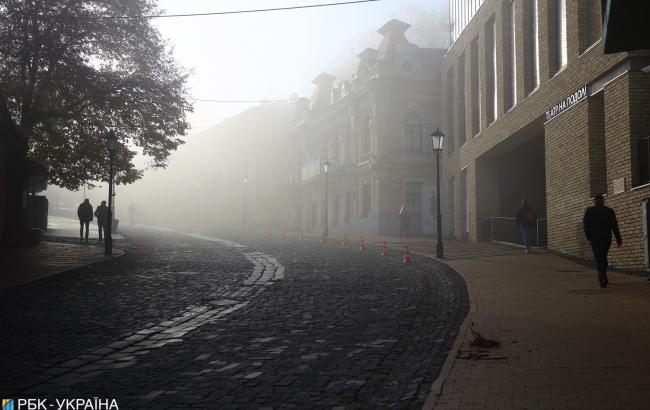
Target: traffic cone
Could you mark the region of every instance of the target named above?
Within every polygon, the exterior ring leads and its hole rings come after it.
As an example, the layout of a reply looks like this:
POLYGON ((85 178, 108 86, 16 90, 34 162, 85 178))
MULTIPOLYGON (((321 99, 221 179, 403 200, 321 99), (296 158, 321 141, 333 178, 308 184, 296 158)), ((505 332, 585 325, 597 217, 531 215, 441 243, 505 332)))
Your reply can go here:
POLYGON ((341 244, 342 247, 347 247, 348 245, 348 239, 347 234, 348 233, 344 234, 344 238, 341 244))
POLYGON ((384 241, 383 248, 381 255, 382 256, 389 256, 388 250, 387 243, 388 242, 384 241))
POLYGON ((364 251, 366 250, 366 245, 365 241, 363 237, 361 237, 360 246, 359 245, 359 250, 363 252, 364 251))
POLYGON ((412 262, 412 257, 408 247, 408 245, 405 250, 403 261, 404 264, 411 264, 412 262))

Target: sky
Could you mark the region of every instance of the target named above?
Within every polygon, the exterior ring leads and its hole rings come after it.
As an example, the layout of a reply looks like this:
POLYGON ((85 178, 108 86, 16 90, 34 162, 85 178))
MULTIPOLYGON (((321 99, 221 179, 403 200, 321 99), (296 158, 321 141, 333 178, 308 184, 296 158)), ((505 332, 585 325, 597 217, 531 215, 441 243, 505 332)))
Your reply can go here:
MULTIPOLYGON (((182 66, 193 71, 189 81, 192 97, 200 99, 235 100, 266 100, 287 99, 294 93, 307 97, 311 92, 310 82, 321 72, 333 69, 344 58, 349 58, 354 42, 374 32, 390 18, 398 15, 412 0, 382 0, 377 2, 307 9, 249 14, 160 19, 156 20, 156 24, 173 49, 175 57, 182 66)), ((179 14, 280 7, 310 4, 333 3, 339 0, 161 0, 158 6, 168 14, 179 14)), ((242 111, 252 104, 195 102, 195 112, 188 116, 192 127, 190 135, 217 124, 227 117, 242 111)), ((438 8, 445 6, 447 0, 421 0, 427 7, 438 8)))

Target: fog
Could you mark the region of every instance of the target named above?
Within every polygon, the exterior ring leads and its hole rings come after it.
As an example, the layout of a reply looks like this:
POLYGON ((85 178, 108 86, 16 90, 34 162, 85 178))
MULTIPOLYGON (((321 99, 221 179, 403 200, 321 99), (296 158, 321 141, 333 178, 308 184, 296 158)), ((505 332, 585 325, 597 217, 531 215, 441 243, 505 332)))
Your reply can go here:
MULTIPOLYGON (((303 210, 312 205, 294 201, 310 167, 316 166, 313 189, 321 191, 322 181, 319 177, 324 159, 336 157, 336 166, 343 168, 345 158, 360 158, 361 145, 351 145, 347 148, 312 142, 299 131, 298 125, 317 103, 319 88, 311 81, 324 71, 336 77, 327 93, 331 103, 350 95, 353 81, 361 81, 359 54, 365 49, 382 47, 383 37, 376 31, 394 17, 412 26, 406 34, 409 41, 421 47, 444 47, 448 41, 446 0, 385 0, 373 3, 277 12, 190 18, 159 19, 155 23, 173 48, 176 59, 191 72, 189 83, 195 109, 188 117, 192 128, 183 145, 172 155, 166 169, 147 169, 147 158, 139 156, 137 166, 146 170, 141 180, 129 186, 116 185, 115 213, 121 224, 129 223, 129 205, 135 210, 135 223, 195 231, 246 227, 279 230, 302 230, 309 224, 303 210)), ((197 0, 190 2, 160 0, 160 7, 168 14, 278 7, 305 4, 301 1, 223 1, 197 0)), ((95 182, 96 187, 71 192, 52 186, 45 192, 50 204, 50 214, 75 216, 77 205, 87 196, 95 207, 108 196, 107 183, 95 182)), ((433 105, 418 98, 421 131, 424 136, 438 123, 433 105)), ((407 193, 382 205, 396 215, 407 193)), ((385 126, 397 135, 403 127, 401 120, 386 120, 385 126)), ((364 211, 360 190, 357 199, 352 194, 351 205, 357 214, 364 211)), ((336 140, 336 127, 313 131, 316 139, 329 134, 336 140)), ((384 116, 404 116, 399 103, 397 108, 384 116)), ((369 212, 385 212, 373 205, 369 212)), ((345 200, 336 196, 337 208, 345 200)), ((352 130, 346 138, 353 138, 356 131, 352 130)), ((424 187, 430 187, 430 181, 423 180, 424 187)), ((438 73, 429 69, 431 78, 438 73)), ((371 157, 378 155, 373 148, 371 157)))

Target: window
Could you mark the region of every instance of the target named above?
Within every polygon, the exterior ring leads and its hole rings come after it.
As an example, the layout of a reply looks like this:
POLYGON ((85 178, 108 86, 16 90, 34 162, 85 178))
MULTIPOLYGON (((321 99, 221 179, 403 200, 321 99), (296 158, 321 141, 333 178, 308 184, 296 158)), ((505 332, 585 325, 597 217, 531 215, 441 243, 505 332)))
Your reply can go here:
POLYGON ((349 223, 351 219, 352 195, 351 197, 351 191, 346 191, 345 195, 344 216, 344 221, 345 223, 349 223))
POLYGON ((644 137, 639 140, 638 154, 639 152, 639 185, 650 183, 650 137, 644 137))
POLYGON ((362 187, 361 198, 361 218, 365 218, 369 216, 371 209, 371 187, 370 183, 364 183, 362 187))
POLYGON ((579 41, 580 53, 583 53, 600 39, 602 27, 601 4, 599 0, 578 0, 578 7, 579 25, 578 29, 579 35, 579 41))
POLYGON ((493 17, 488 23, 486 27, 486 58, 487 86, 487 93, 488 97, 487 102, 487 120, 488 124, 492 123, 498 117, 497 92, 497 66, 496 43, 496 23, 493 17))
POLYGON ((538 0, 530 0, 529 2, 525 2, 526 10, 526 32, 529 36, 527 43, 526 54, 526 70, 528 77, 526 80, 526 93, 529 94, 535 90, 539 85, 540 81, 539 56, 538 27, 538 0))
POLYGON ((454 114, 453 85, 453 72, 451 68, 447 74, 447 85, 446 89, 447 93, 447 102, 446 106, 447 114, 447 134, 449 135, 449 139, 448 148, 449 146, 448 154, 451 155, 455 149, 454 121, 454 114))
POLYGON ((461 55, 458 63, 458 89, 457 93, 458 111, 458 129, 459 145, 461 146, 466 143, 466 120, 467 122, 466 113, 465 74, 465 59, 464 55, 461 55))
POLYGON ((404 151, 412 151, 419 152, 423 151, 422 140, 422 126, 420 117, 414 113, 409 113, 404 117, 403 132, 404 138, 403 143, 404 151))
POLYGON ((481 127, 481 109, 480 102, 481 98, 480 75, 479 52, 479 44, 478 37, 472 41, 470 48, 471 50, 471 94, 472 110, 471 114, 472 126, 472 135, 475 136, 480 133, 481 127))
POLYGON ((556 4, 557 10, 556 9, 557 23, 557 49, 558 67, 558 71, 567 64, 568 57, 567 40, 567 32, 566 9, 566 0, 556 0, 556 4))
POLYGON ((333 226, 337 226, 339 221, 340 215, 340 197, 338 194, 334 196, 333 203, 332 221, 331 221, 333 226))
POLYGON ((506 42, 503 53, 507 55, 506 66, 506 71, 508 79, 507 83, 508 87, 505 94, 507 95, 506 108, 510 109, 517 104, 517 67, 516 32, 516 11, 515 6, 516 4, 513 0, 508 6, 505 15, 507 24, 504 24, 504 27, 507 32, 503 34, 506 42))
POLYGON ((371 121, 368 117, 365 122, 360 136, 359 153, 361 156, 365 156, 365 155, 370 153, 371 147, 372 125, 371 121))

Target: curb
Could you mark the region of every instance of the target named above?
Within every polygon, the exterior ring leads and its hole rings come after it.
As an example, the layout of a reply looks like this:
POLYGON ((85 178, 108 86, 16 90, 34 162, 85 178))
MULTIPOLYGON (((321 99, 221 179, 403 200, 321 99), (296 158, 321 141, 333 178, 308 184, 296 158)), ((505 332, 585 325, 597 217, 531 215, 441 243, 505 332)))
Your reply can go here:
POLYGON ((455 352, 459 350, 464 342, 478 310, 474 288, 470 279, 465 275, 452 267, 450 264, 431 255, 419 252, 411 252, 414 254, 432 259, 445 265, 454 271, 462 278, 466 285, 468 294, 469 309, 466 317, 460 327, 456 338, 447 356, 438 376, 432 384, 428 395, 422 408, 424 410, 430 410, 434 409, 437 402, 443 391, 444 385, 452 370, 457 360, 455 352))

